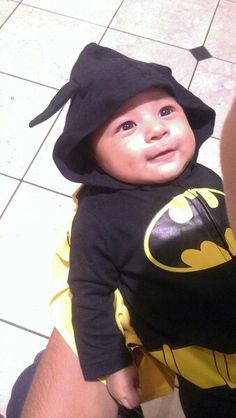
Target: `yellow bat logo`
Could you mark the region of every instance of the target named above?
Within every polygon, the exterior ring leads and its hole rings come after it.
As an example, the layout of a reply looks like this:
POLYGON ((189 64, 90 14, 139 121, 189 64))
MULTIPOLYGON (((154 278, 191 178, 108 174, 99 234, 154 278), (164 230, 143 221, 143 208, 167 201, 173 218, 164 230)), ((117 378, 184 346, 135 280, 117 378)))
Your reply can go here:
POLYGON ((232 230, 227 225, 227 220, 222 218, 222 213, 221 211, 222 227, 224 229, 219 230, 219 226, 214 223, 215 216, 214 211, 220 210, 220 206, 223 205, 224 193, 218 190, 205 188, 198 189, 190 189, 181 194, 176 196, 156 214, 150 223, 146 231, 144 241, 144 251, 149 260, 155 265, 164 270, 174 272, 190 272, 208 269, 224 263, 232 259, 236 252, 236 242, 234 238, 232 230))

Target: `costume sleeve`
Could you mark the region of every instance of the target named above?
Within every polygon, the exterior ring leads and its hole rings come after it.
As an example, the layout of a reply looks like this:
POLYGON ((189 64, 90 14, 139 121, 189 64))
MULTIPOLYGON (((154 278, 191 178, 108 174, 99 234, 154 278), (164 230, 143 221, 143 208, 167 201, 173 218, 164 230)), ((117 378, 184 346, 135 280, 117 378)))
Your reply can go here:
POLYGON ((75 335, 75 339, 83 373, 86 380, 90 380, 105 376, 127 366, 132 362, 131 355, 125 344, 124 338, 115 321, 113 304, 114 298, 114 291, 118 285, 119 274, 112 257, 112 245, 108 219, 103 219, 101 213, 82 204, 81 203, 79 209, 74 219, 72 227, 70 261, 69 285, 72 293, 72 321, 75 335))

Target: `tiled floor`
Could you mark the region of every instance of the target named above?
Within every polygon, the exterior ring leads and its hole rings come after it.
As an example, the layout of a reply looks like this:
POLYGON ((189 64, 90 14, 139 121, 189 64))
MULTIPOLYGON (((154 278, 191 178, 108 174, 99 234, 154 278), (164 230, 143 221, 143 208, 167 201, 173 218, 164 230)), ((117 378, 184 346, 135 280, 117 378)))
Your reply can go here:
MULTIPOLYGON (((177 79, 201 97, 216 109, 217 116, 214 134, 201 151, 200 160, 220 172, 218 147, 222 123, 236 90, 236 0, 29 0, 0 0, 0 191, 0 245, 1 261, 0 328, 1 353, 0 358, 0 414, 4 415, 12 384, 22 370, 45 345, 52 326, 47 306, 50 283, 50 256, 73 210, 70 195, 76 186, 63 179, 54 166, 51 157, 52 146, 62 128, 65 111, 40 126, 30 130, 27 123, 43 109, 55 92, 67 79, 72 65, 83 47, 91 41, 115 48, 124 53, 142 60, 159 62, 171 66, 177 79)), ((147 417, 158 418, 182 418, 182 413, 174 397, 146 408, 147 417)))

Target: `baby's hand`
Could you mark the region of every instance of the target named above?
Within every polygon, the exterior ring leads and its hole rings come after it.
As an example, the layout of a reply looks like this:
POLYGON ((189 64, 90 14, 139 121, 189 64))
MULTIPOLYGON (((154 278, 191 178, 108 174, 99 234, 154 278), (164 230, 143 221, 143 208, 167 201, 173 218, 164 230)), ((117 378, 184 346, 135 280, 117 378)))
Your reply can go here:
POLYGON ((142 401, 142 392, 139 386, 138 373, 136 368, 133 364, 116 372, 106 377, 107 383, 107 387, 109 392, 114 399, 120 404, 129 409, 132 409, 138 406, 142 401))

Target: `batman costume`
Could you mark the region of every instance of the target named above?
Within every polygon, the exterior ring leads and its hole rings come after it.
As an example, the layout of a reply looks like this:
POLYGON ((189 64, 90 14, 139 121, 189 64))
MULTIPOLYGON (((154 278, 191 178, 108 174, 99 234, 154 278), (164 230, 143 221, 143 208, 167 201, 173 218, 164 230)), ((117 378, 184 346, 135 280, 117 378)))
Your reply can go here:
MULTIPOLYGON (((55 144, 53 155, 56 164, 63 175, 67 178, 85 185, 78 194, 79 206, 73 222, 71 240, 69 283, 72 294, 72 317, 76 343, 84 376, 88 381, 105 376, 129 365, 132 361, 131 351, 124 343, 124 338, 115 321, 113 305, 115 289, 119 289, 129 313, 129 320, 144 348, 157 360, 178 375, 181 388, 186 386, 187 393, 199 388, 198 393, 215 393, 233 404, 235 415, 220 413, 219 417, 236 417, 236 321, 235 298, 236 294, 235 265, 236 244, 227 219, 221 180, 214 172, 196 162, 200 146, 212 134, 215 115, 214 111, 176 81, 169 68, 153 63, 146 63, 129 58, 110 49, 90 43, 82 52, 72 70, 70 80, 57 94, 45 111, 31 122, 31 127, 45 120, 58 110, 71 98, 71 102, 63 132, 55 144), (183 108, 196 138, 196 152, 185 171, 175 180, 166 184, 148 185, 130 185, 111 177, 98 167, 88 152, 88 136, 111 117, 124 101, 150 87, 165 88, 183 108)), ((187 405, 183 390, 181 397, 187 417, 218 417, 215 410, 194 413, 192 406, 187 405)))

